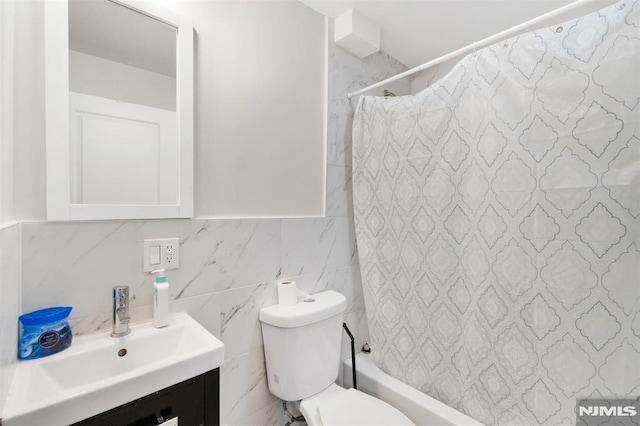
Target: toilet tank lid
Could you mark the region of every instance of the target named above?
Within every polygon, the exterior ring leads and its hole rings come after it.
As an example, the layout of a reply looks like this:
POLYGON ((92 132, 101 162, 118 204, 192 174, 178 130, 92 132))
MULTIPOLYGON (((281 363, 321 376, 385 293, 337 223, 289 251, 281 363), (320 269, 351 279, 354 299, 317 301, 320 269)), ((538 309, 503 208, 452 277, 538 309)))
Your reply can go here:
POLYGON ((300 327, 326 319, 342 313, 346 308, 346 299, 344 295, 335 291, 330 290, 310 295, 314 302, 306 302, 302 301, 293 306, 274 305, 261 309, 259 318, 261 322, 277 327, 286 328, 300 327))

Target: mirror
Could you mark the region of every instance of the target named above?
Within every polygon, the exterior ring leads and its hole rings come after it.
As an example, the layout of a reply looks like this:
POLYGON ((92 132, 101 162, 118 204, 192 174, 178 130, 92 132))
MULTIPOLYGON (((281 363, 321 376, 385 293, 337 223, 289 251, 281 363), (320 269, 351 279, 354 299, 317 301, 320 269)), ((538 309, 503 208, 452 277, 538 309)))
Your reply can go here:
POLYGON ((70 0, 66 2, 45 2, 45 15, 47 79, 47 216, 49 220, 122 219, 192 217, 193 203, 193 31, 191 25, 165 11, 140 10, 127 3, 104 0, 70 0))
POLYGON ((177 183, 176 86, 176 46, 177 28, 107 0, 91 1, 69 0, 69 87, 71 160, 71 203, 86 204, 175 204, 177 199, 177 183))

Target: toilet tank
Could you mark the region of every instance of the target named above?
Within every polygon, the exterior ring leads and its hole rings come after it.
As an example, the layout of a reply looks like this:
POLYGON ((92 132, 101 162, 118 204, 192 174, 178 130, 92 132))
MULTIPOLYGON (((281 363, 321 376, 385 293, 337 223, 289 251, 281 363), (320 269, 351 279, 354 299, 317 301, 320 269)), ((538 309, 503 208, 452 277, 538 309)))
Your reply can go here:
POLYGON ((299 401, 320 392, 336 381, 338 376, 340 361, 342 324, 346 307, 346 297, 332 290, 311 295, 312 302, 301 302, 292 306, 276 305, 264 308, 260 311, 269 391, 280 399, 287 401, 299 401))

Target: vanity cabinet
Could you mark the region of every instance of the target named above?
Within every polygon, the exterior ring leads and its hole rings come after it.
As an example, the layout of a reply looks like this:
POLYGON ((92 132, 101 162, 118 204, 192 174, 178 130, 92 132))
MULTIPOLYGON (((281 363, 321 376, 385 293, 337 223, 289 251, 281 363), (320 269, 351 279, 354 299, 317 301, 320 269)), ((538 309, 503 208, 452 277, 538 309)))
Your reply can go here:
POLYGON ((147 426, 164 424, 168 425, 191 426, 219 426, 219 368, 128 403, 74 424, 73 426, 147 426), (178 422, 170 421, 178 417, 178 422))

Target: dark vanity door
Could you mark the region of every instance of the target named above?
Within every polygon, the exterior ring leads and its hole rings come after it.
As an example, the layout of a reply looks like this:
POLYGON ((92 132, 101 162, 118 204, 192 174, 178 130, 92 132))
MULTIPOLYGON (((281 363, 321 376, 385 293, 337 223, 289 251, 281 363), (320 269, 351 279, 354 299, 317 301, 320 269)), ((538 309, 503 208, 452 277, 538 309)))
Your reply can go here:
POLYGON ((170 420, 178 417, 178 426, 219 426, 219 368, 159 391, 74 424, 74 426, 154 426, 166 423, 167 426, 177 424, 170 420))

